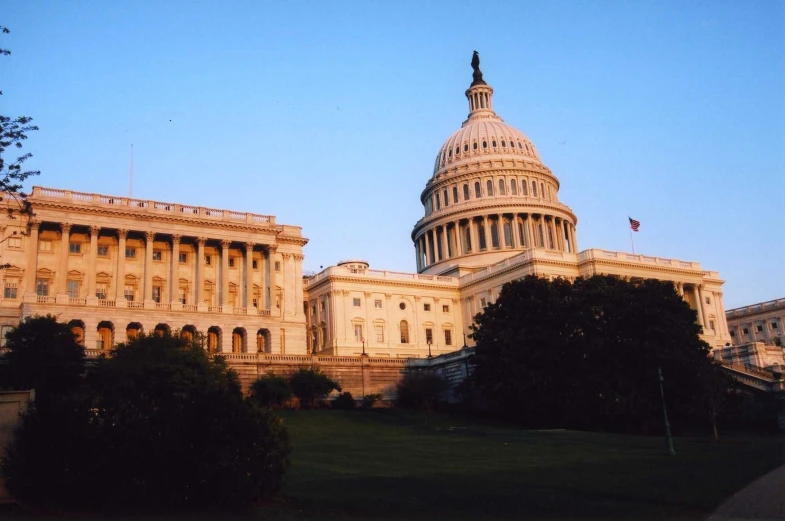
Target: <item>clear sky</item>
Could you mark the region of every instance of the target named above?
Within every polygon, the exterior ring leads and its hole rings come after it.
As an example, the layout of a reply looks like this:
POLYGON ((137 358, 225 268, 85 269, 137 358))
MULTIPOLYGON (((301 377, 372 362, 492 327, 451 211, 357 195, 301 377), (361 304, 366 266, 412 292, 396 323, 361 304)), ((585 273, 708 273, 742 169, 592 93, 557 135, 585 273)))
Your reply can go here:
POLYGON ((300 225, 307 238, 305 270, 318 270, 345 258, 365 258, 378 269, 415 271, 415 256, 409 232, 424 212, 418 198, 431 174, 436 151, 469 113, 463 93, 471 81, 470 53, 480 51, 485 80, 495 88, 494 106, 501 117, 527 134, 561 182, 560 199, 576 211, 578 247, 630 251, 627 215, 642 222, 634 241, 637 253, 697 261, 722 274, 727 308, 785 297, 785 1, 544 1, 540 2, 372 1, 25 1, 1 0, 0 22, 13 32, 0 38, 0 47, 12 49, 12 57, 0 58, 1 113, 32 116, 41 129, 29 138, 26 149, 35 155, 28 165, 43 171, 33 184, 127 196, 130 145, 134 143, 135 197, 277 215, 278 222, 300 225))

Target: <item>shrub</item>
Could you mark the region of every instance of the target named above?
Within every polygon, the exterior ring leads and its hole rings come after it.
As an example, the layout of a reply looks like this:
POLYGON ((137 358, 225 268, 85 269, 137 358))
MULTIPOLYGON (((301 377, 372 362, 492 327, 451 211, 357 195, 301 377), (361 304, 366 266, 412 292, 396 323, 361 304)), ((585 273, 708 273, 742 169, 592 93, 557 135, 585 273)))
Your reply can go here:
POLYGON ((374 394, 364 395, 362 402, 362 409, 369 409, 373 408, 375 404, 383 399, 383 395, 378 393, 374 394))
POLYGON ((407 372, 396 386, 397 390, 397 405, 401 407, 428 410, 434 410, 440 402, 445 400, 448 387, 447 382, 439 376, 428 371, 407 372))
POLYGON ((120 345, 88 374, 85 391, 58 397, 48 414, 31 407, 1 465, 8 489, 19 501, 76 507, 125 506, 164 507, 242 506, 251 504, 280 490, 289 452, 288 436, 279 418, 243 399, 237 377, 219 356, 211 360, 203 350, 175 337, 142 336, 126 345, 120 345))
POLYGON ((333 390, 341 391, 340 385, 321 372, 318 368, 308 369, 302 368, 290 377, 289 383, 293 393, 298 399, 302 408, 314 408, 316 399, 322 399, 328 395, 333 390))
POLYGON ((292 392, 289 382, 285 377, 276 375, 272 373, 268 374, 259 378, 251 384, 251 388, 250 399, 260 406, 265 408, 282 407, 285 402, 291 398, 292 392))
POLYGON ((356 404, 354 399, 350 392, 343 392, 337 397, 333 400, 331 405, 333 409, 351 410, 355 408, 356 404))

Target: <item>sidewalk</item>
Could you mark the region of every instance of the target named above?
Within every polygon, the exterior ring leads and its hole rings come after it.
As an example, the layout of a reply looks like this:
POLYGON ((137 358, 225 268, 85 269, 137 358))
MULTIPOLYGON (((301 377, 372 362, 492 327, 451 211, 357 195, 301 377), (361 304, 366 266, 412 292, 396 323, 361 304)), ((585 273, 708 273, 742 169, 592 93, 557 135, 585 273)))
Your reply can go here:
POLYGON ((762 521, 785 520, 785 466, 781 466, 756 480, 721 504, 715 512, 705 521, 739 521, 758 520, 762 521))

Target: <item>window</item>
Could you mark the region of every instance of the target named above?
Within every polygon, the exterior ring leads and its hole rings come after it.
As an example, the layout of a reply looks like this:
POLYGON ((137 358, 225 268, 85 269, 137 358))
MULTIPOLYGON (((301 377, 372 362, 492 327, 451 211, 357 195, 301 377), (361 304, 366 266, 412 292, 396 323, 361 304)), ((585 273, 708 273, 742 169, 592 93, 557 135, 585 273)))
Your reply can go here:
POLYGON ((537 186, 535 181, 532 181, 532 195, 533 197, 537 197, 537 186))
POLYGON ((711 304, 711 300, 710 297, 705 297, 705 303, 707 304, 711 304))
POLYGON ((424 311, 431 311, 431 307, 430 303, 424 303, 424 311))
POLYGON ((18 285, 18 281, 6 281, 4 291, 4 298, 9 299, 16 299, 17 297, 18 285))
POLYGON ((207 255, 205 255, 204 260, 204 264, 207 265, 211 265, 211 256, 207 255))
POLYGON ((356 307, 360 307, 361 305, 361 299, 359 298, 353 298, 353 306, 356 307))
POLYGON ((72 254, 81 254, 81 243, 76 242, 72 242, 70 243, 69 244, 69 253, 72 254))
POLYGON ((478 227, 478 235, 479 249, 482 250, 486 249, 487 245, 486 246, 485 226, 481 225, 479 226, 478 227))
POLYGON ((21 249, 22 245, 22 241, 20 237, 10 237, 7 242, 9 250, 10 249, 21 249))
POLYGON ((280 272, 281 270, 281 265, 280 261, 275 261, 274 265, 274 269, 276 272, 280 272))
POLYGON ((321 311, 324 312, 326 307, 326 303, 323 299, 319 304, 321 305, 319 306, 321 311))
POLYGON ((179 253, 179 262, 182 263, 187 263, 188 259, 188 254, 183 252, 179 253))
POLYGON ((384 341, 384 327, 380 325, 376 325, 375 328, 375 338, 376 342, 381 343, 385 342, 384 341))
MULTIPOLYGON (((258 298, 254 297, 252 300, 252 303, 253 307, 258 309, 258 298)), ((277 307, 279 307, 278 305, 277 307)))
POLYGON ((504 236, 504 241, 508 248, 514 247, 513 246, 512 227, 512 223, 508 222, 504 222, 503 228, 504 236))
POLYGON ((480 183, 479 182, 475 182, 475 196, 476 198, 480 198, 482 196, 481 193, 480 183))
POLYGON ((493 182, 490 180, 488 180, 486 184, 486 191, 488 196, 493 196, 494 194, 493 182))
POLYGON ((475 150, 477 150, 478 146, 476 142, 475 141, 472 145, 472 149, 475 150))
POLYGON ((234 268, 235 266, 235 257, 234 259, 233 257, 228 259, 228 263, 230 268, 234 268))
POLYGON ((187 304, 187 293, 186 288, 181 287, 179 290, 178 296, 180 303, 184 305, 187 304))
POLYGON ((124 296, 127 301, 132 302, 134 301, 134 297, 135 289, 133 285, 125 285, 124 292, 124 296))
POLYGON ((363 342, 364 340, 363 332, 363 328, 362 324, 355 324, 354 327, 355 341, 359 342, 363 342))
POLYGON ((443 193, 443 197, 444 205, 447 206, 449 205, 448 190, 446 189, 444 189, 443 193))
POLYGON ((432 344, 433 342, 433 332, 432 328, 427 328, 425 329, 426 343, 428 344, 432 344))
POLYGON ((498 186, 499 184, 499 195, 506 195, 506 187, 505 183, 503 179, 499 179, 498 186))
POLYGON ((778 329, 778 323, 775 321, 774 321, 770 323, 771 329, 778 329))
POLYGON ((510 187, 511 195, 517 195, 517 181, 514 179, 513 178, 510 182, 510 187))
POLYGON ((468 144, 464 144, 464 152, 468 152, 469 146, 468 144))
POLYGON ((454 188, 453 186, 453 204, 455 204, 459 202, 458 191, 458 189, 456 185, 454 188))
POLYGON ((483 149, 487 149, 487 141, 483 141, 482 143, 482 147, 483 149))
POLYGON ((756 331, 758 332, 762 332, 763 330, 763 326, 761 325, 756 325, 756 331))
POLYGON ((496 140, 493 140, 492 143, 492 147, 495 148, 497 147, 497 143, 496 140))
POLYGON ((125 257, 128 259, 135 259, 136 257, 136 249, 132 247, 126 247, 125 252, 125 257))
POLYGON ((107 292, 107 284, 105 283, 98 283, 96 286, 96 297, 101 300, 106 300, 107 292))
POLYGON ((486 306, 486 300, 483 296, 483 298, 480 298, 480 306, 483 308, 487 307, 486 306))
POLYGON ((7 333, 11 331, 13 328, 13 326, 4 326, 0 327, 0 347, 5 347, 6 345, 6 337, 7 333))
POLYGON ((73 280, 68 280, 66 286, 66 292, 69 298, 79 298, 80 294, 80 286, 79 281, 73 280))
POLYGON ((382 301, 380 300, 375 300, 374 303, 374 307, 379 309, 382 308, 382 301))
POLYGON ((257 268, 258 270, 258 261, 254 260, 252 262, 252 269, 256 270, 257 268))
POLYGON ((499 234, 498 223, 495 221, 491 221, 491 242, 493 248, 499 248, 499 234))
POLYGON ((97 245, 97 255, 100 257, 107 257, 109 254, 109 247, 107 246, 103 246, 99 245, 98 247, 97 245))
POLYGON ((450 309, 449 305, 444 305, 443 304, 442 309, 444 313, 449 313, 450 309))
POLYGON ((162 251, 160 250, 154 250, 152 256, 153 261, 161 261, 162 259, 162 251))
POLYGON ((528 196, 528 185, 526 180, 522 180, 521 183, 521 195, 526 196, 528 196))
POLYGON ((52 250, 52 242, 50 241, 40 241, 39 244, 39 251, 44 252, 51 252, 52 250))
POLYGON ((463 198, 465 201, 470 199, 470 193, 468 184, 464 184, 463 187, 463 198))
POLYGON ((444 337, 445 345, 450 346, 452 345, 452 331, 448 329, 444 329, 444 337))
POLYGON ((401 341, 400 339, 401 344, 409 344, 409 327, 407 321, 404 320, 400 322, 400 335, 401 341))
POLYGON ((746 335, 747 334, 749 334, 749 332, 748 328, 743 328, 742 331, 742 333, 746 335))
POLYGON ((714 320, 709 320, 709 329, 711 330, 715 330, 715 324, 714 320))
POLYGON ((312 316, 316 316, 316 306, 315 304, 311 306, 311 314, 312 316))
POLYGON ((731 337, 735 337, 736 335, 735 336, 735 332, 734 330, 730 330, 729 332, 731 337))
POLYGON ((402 301, 399 305, 399 307, 401 310, 405 310, 406 306, 407 305, 403 302, 402 301))
POLYGON ((437 210, 440 210, 441 208, 441 201, 440 194, 438 193, 435 194, 436 206, 437 210))
POLYGON ((49 279, 36 279, 36 295, 41 296, 49 296, 49 279))
POLYGON ((161 286, 153 286, 152 289, 152 300, 157 303, 161 303, 161 286))

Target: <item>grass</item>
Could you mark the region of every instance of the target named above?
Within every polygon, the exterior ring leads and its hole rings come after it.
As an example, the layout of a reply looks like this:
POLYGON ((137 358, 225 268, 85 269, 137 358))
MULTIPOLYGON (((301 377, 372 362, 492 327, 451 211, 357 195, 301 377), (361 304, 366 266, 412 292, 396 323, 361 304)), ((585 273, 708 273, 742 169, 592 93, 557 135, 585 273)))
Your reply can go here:
POLYGON ((280 519, 590 519, 704 519, 727 496, 785 461, 782 438, 762 436, 730 436, 715 444, 709 438, 683 437, 675 439, 676 457, 665 456, 662 438, 567 431, 527 431, 457 416, 389 410, 368 411, 289 411, 282 413, 294 446, 282 499, 262 509, 262 515, 280 519))

